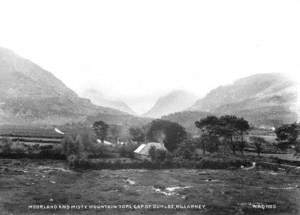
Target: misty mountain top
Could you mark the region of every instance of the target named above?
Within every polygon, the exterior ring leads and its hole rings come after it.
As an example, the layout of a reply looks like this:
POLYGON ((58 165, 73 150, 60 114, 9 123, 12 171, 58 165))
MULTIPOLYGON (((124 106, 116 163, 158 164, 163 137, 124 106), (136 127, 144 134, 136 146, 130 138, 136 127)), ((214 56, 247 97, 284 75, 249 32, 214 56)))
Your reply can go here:
MULTIPOLYGON (((111 99, 94 89, 87 89, 82 95, 88 99, 82 98, 51 73, 32 62, 19 56, 13 52, 4 48, 0 48, 0 119, 5 122, 32 122, 65 123, 75 121, 83 121, 92 116, 99 115, 109 120, 112 116, 117 116, 135 113, 124 101, 111 99)), ((267 73, 263 74, 258 74, 239 79, 232 84, 218 87, 212 90, 204 97, 200 99, 191 93, 181 90, 175 90, 159 98, 154 105, 143 117, 159 118, 163 116, 188 110, 199 112, 208 112, 214 114, 233 114, 244 117, 252 123, 262 125, 274 125, 298 120, 299 110, 299 101, 298 96, 299 88, 293 81, 278 73, 267 73)), ((117 122, 120 117, 116 117, 114 121, 117 122)), ((191 113, 179 116, 189 116, 191 113)))
POLYGON ((159 118, 164 115, 166 115, 172 113, 179 112, 184 110, 191 106, 197 99, 197 98, 194 94, 181 90, 175 90, 164 96, 160 97, 154 105, 148 112, 143 115, 145 116, 155 118, 159 118))
POLYGON ((39 66, 35 64, 30 61, 19 56, 13 52, 7 49, 0 47, 0 73, 1 77, 0 82, 0 97, 12 98, 23 97, 65 97, 76 98, 77 94, 73 91, 65 86, 65 84, 54 76, 53 74, 45 70, 39 66))
POLYGON ((21 57, 9 50, 4 48, 0 48, 0 124, 24 124, 28 123, 49 124, 62 124, 70 122, 83 122, 88 116, 101 114, 104 115, 113 115, 117 116, 126 114, 122 112, 108 107, 97 106, 93 104, 87 99, 81 98, 73 91, 51 73, 28 60, 21 57))
POLYGON ((110 98, 99 91, 95 89, 88 89, 86 90, 85 90, 81 93, 82 97, 88 98, 89 99, 95 104, 101 106, 108 107, 122 111, 133 115, 136 115, 136 113, 124 102, 118 99, 114 99, 110 98))

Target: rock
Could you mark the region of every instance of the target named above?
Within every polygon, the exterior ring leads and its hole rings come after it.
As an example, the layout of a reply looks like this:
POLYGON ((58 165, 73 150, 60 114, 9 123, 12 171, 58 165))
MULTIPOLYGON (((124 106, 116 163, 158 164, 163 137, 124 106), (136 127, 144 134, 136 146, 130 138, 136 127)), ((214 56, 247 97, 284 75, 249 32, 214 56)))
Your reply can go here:
POLYGON ((125 182, 131 185, 135 185, 136 183, 136 182, 130 179, 126 179, 125 182))

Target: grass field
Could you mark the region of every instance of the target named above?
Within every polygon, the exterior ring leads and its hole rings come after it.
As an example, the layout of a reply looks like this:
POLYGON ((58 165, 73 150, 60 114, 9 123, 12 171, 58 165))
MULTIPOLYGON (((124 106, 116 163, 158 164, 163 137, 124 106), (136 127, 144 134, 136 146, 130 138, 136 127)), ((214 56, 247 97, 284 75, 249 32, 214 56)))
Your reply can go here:
POLYGON ((214 215, 223 214, 282 214, 300 214, 300 176, 279 172, 256 170, 247 171, 243 170, 189 170, 185 169, 163 170, 96 170, 77 172, 67 169, 65 163, 59 161, 35 160, 20 160, 0 159, 0 214, 99 214, 179 214, 210 214, 214 215), (201 209, 150 209, 129 208, 119 209, 74 209, 70 210, 62 209, 58 210, 28 209, 29 205, 65 206, 74 205, 127 205, 132 207, 136 205, 153 205, 157 204, 163 206, 172 205, 206 205, 201 209), (273 207, 269 209, 263 207, 273 207))

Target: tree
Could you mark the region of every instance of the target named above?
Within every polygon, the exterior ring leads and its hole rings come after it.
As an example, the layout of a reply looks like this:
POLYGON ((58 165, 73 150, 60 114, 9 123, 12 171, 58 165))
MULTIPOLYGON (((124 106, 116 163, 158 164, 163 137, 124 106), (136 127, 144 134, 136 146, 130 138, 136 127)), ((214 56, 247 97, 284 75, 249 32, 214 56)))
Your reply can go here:
POLYGON ((248 131, 250 128, 249 122, 243 118, 237 118, 236 122, 235 123, 235 127, 237 130, 238 134, 240 137, 240 141, 243 142, 244 142, 244 136, 248 131))
POLYGON ((263 144, 267 143, 265 139, 261 137, 253 136, 251 138, 250 136, 250 141, 253 142, 253 143, 255 147, 255 149, 259 157, 263 149, 263 144))
POLYGON ((144 130, 138 127, 131 127, 129 130, 129 131, 132 141, 134 141, 138 143, 144 142, 145 140, 145 134, 144 130))
POLYGON ((113 142, 118 143, 119 138, 121 134, 121 126, 117 125, 110 125, 109 128, 109 132, 111 137, 113 141, 113 142))
POLYGON ((237 148, 238 149, 239 149, 242 154, 245 147, 244 136, 244 135, 250 128, 248 121, 242 118, 232 115, 224 115, 226 116, 221 116, 219 120, 221 125, 219 128, 219 133, 226 138, 227 138, 229 144, 234 154, 235 154, 237 148))
POLYGON ((209 145, 214 142, 217 144, 216 147, 217 149, 218 147, 218 141, 214 141, 218 139, 220 124, 220 123, 219 119, 215 116, 207 116, 207 117, 195 122, 195 126, 200 129, 202 134, 198 142, 198 146, 203 149, 203 154, 205 154, 205 153, 210 146, 209 145))
POLYGON ((300 152, 300 142, 297 142, 295 146, 295 150, 296 154, 298 154, 299 156, 300 152))
POLYGON ((207 117, 195 122, 195 126, 200 129, 201 129, 201 131, 208 134, 209 135, 217 135, 218 131, 219 122, 220 122, 218 118, 215 116, 207 116, 207 117))
POLYGON ((240 140, 239 142, 238 140, 238 148, 242 155, 243 153, 244 155, 244 150, 246 146, 246 142, 244 140, 240 140))
POLYGON ((185 140, 184 142, 180 144, 178 148, 176 149, 175 154, 176 157, 180 157, 184 159, 190 160, 194 157, 195 153, 195 144, 196 144, 194 140, 188 139, 190 140, 185 140))
POLYGON ((97 138, 99 138, 103 144, 104 142, 104 141, 107 136, 109 126, 103 121, 97 121, 93 124, 93 128, 96 134, 97 138))
POLYGON ((275 133, 279 142, 278 147, 284 150, 285 149, 290 145, 295 144, 298 137, 298 132, 297 124, 295 123, 291 124, 289 124, 283 125, 275 129, 275 133))
POLYGON ((199 138, 196 139, 197 145, 196 143, 197 148, 198 148, 202 149, 203 155, 205 155, 207 150, 208 143, 210 142, 210 136, 206 134, 202 134, 199 138))
POLYGON ((151 141, 162 142, 169 151, 174 151, 179 145, 181 143, 186 139, 187 135, 187 134, 184 128, 180 125, 174 122, 171 122, 166 120, 162 120, 158 119, 151 122, 149 128, 147 132, 147 140, 151 141))
POLYGON ((203 154, 206 154, 206 152, 211 152, 209 153, 217 152, 219 149, 220 142, 218 136, 213 135, 209 136, 207 133, 203 133, 199 138, 195 139, 196 145, 196 147, 202 149, 203 154))
POLYGON ((239 143, 238 141, 238 146, 240 151, 243 155, 244 151, 244 149, 246 146, 246 142, 244 140, 244 136, 250 128, 250 126, 248 122, 249 121, 247 121, 243 118, 238 118, 236 122, 236 127, 238 134, 240 138, 239 143))

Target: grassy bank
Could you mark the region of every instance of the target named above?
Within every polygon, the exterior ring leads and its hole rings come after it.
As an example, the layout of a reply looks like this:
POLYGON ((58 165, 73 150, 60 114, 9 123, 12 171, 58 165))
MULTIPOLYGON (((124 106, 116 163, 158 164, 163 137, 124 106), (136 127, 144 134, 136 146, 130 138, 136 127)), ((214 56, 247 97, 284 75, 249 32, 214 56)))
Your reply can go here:
POLYGON ((251 166, 251 160, 245 157, 244 158, 240 157, 229 156, 223 155, 208 155, 195 160, 189 160, 179 159, 175 158, 171 160, 165 160, 161 162, 155 161, 141 160, 125 158, 105 159, 89 159, 84 161, 80 163, 79 160, 73 167, 80 169, 98 169, 96 170, 105 169, 174 169, 178 168, 197 169, 234 169, 239 168, 243 165, 244 166, 251 166))

